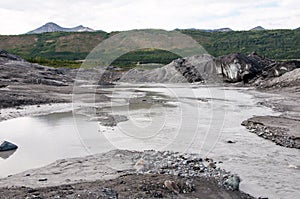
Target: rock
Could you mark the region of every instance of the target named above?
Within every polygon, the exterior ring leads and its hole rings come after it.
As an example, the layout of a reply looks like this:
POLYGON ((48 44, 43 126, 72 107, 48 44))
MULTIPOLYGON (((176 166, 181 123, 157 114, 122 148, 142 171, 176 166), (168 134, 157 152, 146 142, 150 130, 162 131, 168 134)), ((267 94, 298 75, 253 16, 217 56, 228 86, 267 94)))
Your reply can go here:
POLYGON ((119 196, 118 192, 109 188, 104 188, 102 192, 105 194, 105 198, 114 199, 118 199, 118 194, 119 196))
MULTIPOLYGON (((284 72, 286 73, 275 76, 268 77, 267 79, 261 80, 256 82, 259 88, 278 88, 295 86, 300 85, 300 68, 298 68, 291 71, 286 71, 284 72)), ((300 64, 297 66, 300 67, 300 64)))
POLYGON ((0 88, 5 88, 9 85, 6 84, 0 84, 0 88))
POLYGON ((230 144, 236 143, 236 141, 229 140, 225 141, 230 144))
POLYGON ((29 188, 27 192, 28 193, 33 193, 39 191, 37 189, 29 188))
POLYGON ((116 85, 117 84, 115 84, 111 82, 105 81, 101 79, 101 80, 98 81, 98 85, 106 87, 112 87, 116 85))
POLYGON ((144 159, 139 159, 134 166, 134 167, 136 170, 136 172, 141 172, 145 166, 145 162, 144 159))
POLYGON ((15 150, 19 147, 18 146, 14 144, 7 141, 3 141, 1 142, 0 140, 0 152, 2 151, 6 151, 15 150))
MULTIPOLYGON (((300 145, 295 136, 293 139, 293 135, 297 135, 299 121, 296 119, 294 119, 282 116, 255 116, 251 118, 242 122, 242 126, 243 124, 251 133, 255 133, 259 136, 272 141, 279 145, 286 147, 299 149, 300 145)), ((299 138, 298 136, 298 140, 300 140, 299 138)))
POLYGON ((154 197, 157 198, 163 198, 163 194, 159 191, 155 191, 153 194, 154 197))
POLYGON ((207 166, 209 168, 216 169, 216 164, 213 162, 209 162, 207 166))
POLYGON ((186 190, 184 191, 190 192, 195 190, 195 185, 194 185, 192 180, 187 180, 185 183, 186 187, 185 188, 186 190))
POLYGON ((164 186, 169 190, 177 194, 179 193, 179 189, 177 185, 174 181, 167 180, 164 182, 164 186))
POLYGON ((272 63, 274 63, 275 62, 269 59, 265 58, 264 58, 258 55, 254 52, 247 56, 243 54, 239 53, 236 53, 228 55, 223 56, 216 59, 217 71, 219 71, 219 73, 223 75, 224 79, 229 82, 238 82, 243 80, 245 82, 243 83, 248 83, 249 80, 253 78, 259 74, 261 74, 264 68, 272 63))
POLYGON ((4 50, 0 49, 0 59, 12 60, 17 61, 24 61, 23 59, 15 55, 11 54, 4 50))
POLYGON ((289 163, 288 168, 298 169, 298 166, 290 164, 289 163))
POLYGON ((231 175, 233 176, 229 176, 227 180, 226 179, 225 184, 229 186, 232 190, 239 190, 239 188, 240 178, 236 175, 231 175))

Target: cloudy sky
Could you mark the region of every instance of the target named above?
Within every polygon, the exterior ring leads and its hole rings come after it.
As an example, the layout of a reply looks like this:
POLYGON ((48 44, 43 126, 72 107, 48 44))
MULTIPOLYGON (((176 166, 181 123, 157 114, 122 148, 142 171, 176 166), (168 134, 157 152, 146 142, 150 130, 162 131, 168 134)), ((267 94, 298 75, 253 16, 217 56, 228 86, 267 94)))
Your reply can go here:
POLYGON ((269 29, 288 28, 295 28, 300 27, 300 0, 258 0, 254 1, 230 0, 47 0, 43 1, 39 0, 1 0, 0 5, 0 34, 22 34, 34 29, 48 22, 54 22, 64 27, 73 27, 79 25, 83 25, 98 30, 110 31, 117 30, 124 30, 150 28, 159 28, 169 30, 180 28, 217 29, 218 28, 229 27, 235 30, 246 30, 259 25, 269 29))

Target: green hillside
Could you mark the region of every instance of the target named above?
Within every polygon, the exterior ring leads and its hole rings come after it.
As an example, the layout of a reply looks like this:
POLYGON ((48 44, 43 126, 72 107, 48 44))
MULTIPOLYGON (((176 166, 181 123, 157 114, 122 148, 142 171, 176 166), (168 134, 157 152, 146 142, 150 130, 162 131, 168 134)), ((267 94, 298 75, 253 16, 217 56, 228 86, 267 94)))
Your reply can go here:
POLYGON ((252 31, 243 31, 221 32, 208 33, 195 30, 181 30, 182 33, 189 35, 199 42, 209 53, 215 56, 219 56, 236 52, 240 52, 248 54, 254 51, 264 56, 274 59, 300 59, 300 30, 274 30, 252 31))
POLYGON ((136 66, 137 63, 141 64, 156 63, 167 64, 176 59, 180 57, 179 56, 173 53, 167 51, 156 49, 140 49, 142 50, 133 51, 125 54, 121 56, 116 60, 112 63, 112 65, 125 67, 129 67, 136 66))
MULTIPOLYGON (((109 33, 100 31, 96 32, 87 32, 77 33, 60 32, 37 34, 15 35, 0 35, 0 48, 4 49, 31 61, 54 66, 68 66, 77 67, 81 64, 73 60, 81 60, 85 58, 91 50, 103 40, 108 38, 117 32, 109 33)), ((248 54, 254 51, 264 56, 275 59, 299 59, 300 51, 300 30, 275 30, 253 31, 210 32, 206 32, 198 30, 178 30, 181 32, 192 37, 197 41, 213 56, 218 56, 236 52, 240 52, 248 54)), ((165 64, 178 57, 174 54, 159 50, 148 49, 141 51, 136 51, 122 56, 114 62, 115 65, 124 66, 128 66, 138 62, 147 63, 161 63, 165 64)))
POLYGON ((34 34, 18 35, 0 36, 0 48, 4 49, 10 52, 21 56, 26 59, 31 58, 44 58, 49 59, 72 60, 78 60, 83 59, 87 56, 88 52, 92 49, 98 44, 105 39, 109 37, 109 34, 104 32, 85 32, 79 33, 57 32, 52 33, 34 34))

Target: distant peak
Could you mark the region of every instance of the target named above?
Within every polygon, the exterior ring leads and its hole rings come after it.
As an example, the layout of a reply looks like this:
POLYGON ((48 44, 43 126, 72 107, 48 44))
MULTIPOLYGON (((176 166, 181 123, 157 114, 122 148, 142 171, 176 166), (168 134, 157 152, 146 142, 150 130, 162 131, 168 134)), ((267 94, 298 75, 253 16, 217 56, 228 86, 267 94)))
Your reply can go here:
POLYGON ((49 22, 45 24, 45 26, 47 25, 56 26, 60 26, 53 22, 49 22))
POLYGON ((94 30, 90 28, 86 27, 85 27, 82 25, 77 26, 73 28, 66 28, 62 27, 57 24, 53 22, 49 22, 44 25, 32 31, 28 32, 30 34, 36 34, 48 32, 94 32, 94 30))
POLYGON ((261 26, 257 26, 251 29, 250 30, 250 31, 257 30, 264 30, 266 29, 261 26))
POLYGON ((49 22, 44 25, 57 25, 57 24, 53 22, 49 22))

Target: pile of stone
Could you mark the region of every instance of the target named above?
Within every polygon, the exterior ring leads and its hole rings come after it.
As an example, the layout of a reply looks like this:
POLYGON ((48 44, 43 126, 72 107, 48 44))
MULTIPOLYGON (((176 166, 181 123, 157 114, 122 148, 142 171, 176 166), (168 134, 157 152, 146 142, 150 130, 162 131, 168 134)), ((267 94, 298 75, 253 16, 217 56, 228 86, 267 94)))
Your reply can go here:
MULTIPOLYGON (((160 152, 151 150, 149 151, 145 151, 142 153, 134 154, 133 159, 136 163, 134 167, 138 173, 149 174, 162 174, 178 176, 187 177, 200 177, 216 181, 219 186, 231 190, 239 190, 240 179, 237 175, 233 175, 217 166, 218 163, 209 158, 202 159, 198 154, 182 154, 175 152, 168 152, 170 151, 160 152)), ((189 187, 193 188, 193 186, 191 181, 189 187)))
POLYGON ((291 136, 287 133, 288 129, 280 127, 278 127, 266 126, 262 123, 251 121, 251 119, 250 119, 242 122, 242 125, 246 127, 249 131, 258 135, 259 136, 272 141, 281 146, 287 147, 290 148, 295 148, 300 149, 300 144, 295 140, 297 139, 291 136))

